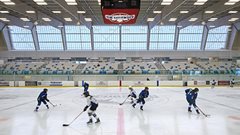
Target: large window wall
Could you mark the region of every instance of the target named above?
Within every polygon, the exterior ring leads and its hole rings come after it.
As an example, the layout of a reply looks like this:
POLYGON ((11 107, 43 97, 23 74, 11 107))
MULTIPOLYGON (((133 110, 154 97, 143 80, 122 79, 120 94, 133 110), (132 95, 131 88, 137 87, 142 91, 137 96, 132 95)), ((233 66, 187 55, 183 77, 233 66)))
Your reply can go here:
POLYGON ((93 26, 94 40, 94 50, 119 50, 120 48, 120 35, 119 26, 93 26))
POLYGON ((31 30, 25 29, 20 27, 14 26, 9 26, 10 33, 11 37, 12 46, 14 50, 35 50, 35 48, 32 35, 31 30))
MULTIPOLYGON (((100 51, 146 51, 147 49, 147 36, 148 26, 116 26, 118 25, 110 26, 93 26, 93 38, 91 38, 91 34, 89 29, 84 26, 76 26, 66 26, 62 28, 57 28, 50 26, 36 26, 37 30, 37 38, 40 50, 63 50, 63 37, 66 36, 66 46, 67 50, 82 51, 88 50, 91 51, 93 46, 93 50, 100 51), (66 31, 64 36, 64 31, 59 30, 61 29, 66 31)), ((175 38, 176 26, 172 25, 170 26, 156 26, 151 29, 150 33, 150 37, 149 50, 173 50, 175 38)), ((203 25, 199 26, 189 26, 179 30, 178 46, 177 50, 200 50, 201 46, 201 42, 203 34, 203 25)), ((9 26, 11 38, 12 45, 14 50, 35 50, 33 38, 31 31, 27 29, 15 26, 9 26)), ((209 30, 206 46, 205 50, 219 50, 225 48, 228 35, 228 26, 222 26, 209 30)))
POLYGON ((174 46, 175 30, 176 26, 155 26, 155 27, 151 29, 150 40, 150 45, 149 49, 152 50, 172 50, 174 46))
POLYGON ((207 40, 206 47, 205 49, 208 50, 224 49, 226 48, 226 44, 228 33, 228 26, 223 26, 209 30, 209 32, 207 40))
POLYGON ((40 48, 40 50, 63 50, 63 45, 62 38, 61 34, 62 35, 60 30, 51 26, 39 26, 35 27, 37 28, 38 39, 40 48))
POLYGON ((121 42, 122 50, 146 50, 147 48, 147 26, 122 26, 122 35, 121 40, 122 38, 121 42))
POLYGON ((183 50, 200 50, 202 38, 203 30, 203 26, 189 26, 180 30, 179 34, 178 49, 183 50))
POLYGON ((67 50, 91 50, 91 40, 90 31, 87 27, 83 26, 65 26, 66 39, 67 45, 67 50))

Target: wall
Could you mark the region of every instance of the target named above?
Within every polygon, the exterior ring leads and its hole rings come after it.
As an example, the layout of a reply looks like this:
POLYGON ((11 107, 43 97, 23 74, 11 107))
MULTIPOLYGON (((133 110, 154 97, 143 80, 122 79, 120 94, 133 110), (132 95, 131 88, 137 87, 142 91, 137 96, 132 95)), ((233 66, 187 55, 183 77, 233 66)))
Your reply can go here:
POLYGON ((198 57, 205 58, 214 57, 227 58, 236 57, 240 56, 240 50, 234 51, 223 50, 221 51, 0 51, 0 59, 8 57, 8 58, 23 57, 31 57, 34 59, 38 59, 46 57, 59 57, 62 59, 69 59, 72 57, 85 57, 89 58, 108 57, 115 57, 116 59, 130 57, 141 57, 145 58, 162 57, 168 57, 177 59, 181 58, 198 57))
POLYGON ((236 37, 233 44, 232 49, 235 50, 240 50, 240 31, 239 31, 236 33, 236 37))

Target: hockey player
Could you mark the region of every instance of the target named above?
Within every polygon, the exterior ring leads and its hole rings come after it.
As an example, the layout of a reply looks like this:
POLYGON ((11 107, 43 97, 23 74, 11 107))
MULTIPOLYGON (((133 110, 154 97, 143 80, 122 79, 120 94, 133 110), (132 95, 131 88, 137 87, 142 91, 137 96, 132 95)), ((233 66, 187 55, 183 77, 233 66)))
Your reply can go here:
POLYGON ((48 89, 44 88, 43 90, 39 95, 37 99, 38 103, 36 108, 37 109, 33 110, 37 112, 39 108, 39 107, 41 104, 42 101, 46 106, 48 110, 49 108, 49 107, 47 103, 48 101, 49 103, 49 98, 48 100, 47 95, 48 89))
POLYGON ((188 110, 188 112, 192 112, 191 107, 193 105, 198 115, 199 113, 200 115, 198 108, 196 104, 196 97, 197 99, 199 89, 197 88, 195 88, 193 89, 190 88, 185 90, 186 95, 186 99, 189 105, 188 110))
POLYGON ((140 95, 139 93, 139 99, 138 97, 137 102, 132 105, 135 109, 136 104, 139 103, 140 103, 140 108, 143 112, 143 106, 145 103, 144 97, 145 98, 147 98, 149 95, 149 90, 148 92, 149 88, 147 87, 145 87, 145 89, 141 91, 140 95))
POLYGON ((90 107, 89 111, 88 109, 89 122, 88 120, 87 124, 91 124, 93 123, 92 116, 96 119, 96 122, 94 123, 100 123, 100 120, 97 116, 95 112, 98 106, 98 102, 97 101, 94 97, 90 95, 88 91, 84 92, 83 94, 87 99, 87 105, 85 106, 83 111, 85 111, 90 107))
POLYGON ((134 103, 134 102, 136 99, 137 98, 135 90, 130 86, 129 88, 130 92, 131 93, 127 96, 131 98, 131 104, 134 103))
POLYGON ((213 89, 215 87, 216 83, 216 81, 214 79, 211 83, 211 89, 213 89))
POLYGON ((88 91, 89 85, 87 82, 84 82, 83 86, 84 88, 84 92, 88 91))
POLYGON ((234 80, 235 79, 231 79, 230 83, 230 87, 233 87, 235 83, 234 80))

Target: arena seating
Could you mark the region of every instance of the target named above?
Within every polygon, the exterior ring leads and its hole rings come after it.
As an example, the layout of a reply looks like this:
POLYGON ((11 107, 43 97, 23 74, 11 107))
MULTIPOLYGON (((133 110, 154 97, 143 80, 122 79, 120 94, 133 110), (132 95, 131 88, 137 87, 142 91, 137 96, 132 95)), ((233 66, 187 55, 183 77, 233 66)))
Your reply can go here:
POLYGON ((116 74, 118 71, 118 66, 119 62, 112 62, 114 63, 110 62, 88 62, 82 70, 81 73, 86 74, 116 74))

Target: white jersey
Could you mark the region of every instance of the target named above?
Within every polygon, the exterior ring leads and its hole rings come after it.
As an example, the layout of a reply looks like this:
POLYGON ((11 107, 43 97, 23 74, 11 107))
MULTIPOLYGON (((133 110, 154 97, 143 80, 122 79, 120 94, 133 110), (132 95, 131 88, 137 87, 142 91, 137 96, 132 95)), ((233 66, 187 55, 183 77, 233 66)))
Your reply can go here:
POLYGON ((98 104, 98 102, 94 97, 90 96, 88 96, 87 99, 87 106, 92 106, 94 104, 98 104))
POLYGON ((129 95, 133 97, 136 96, 136 91, 135 90, 131 90, 129 95))

